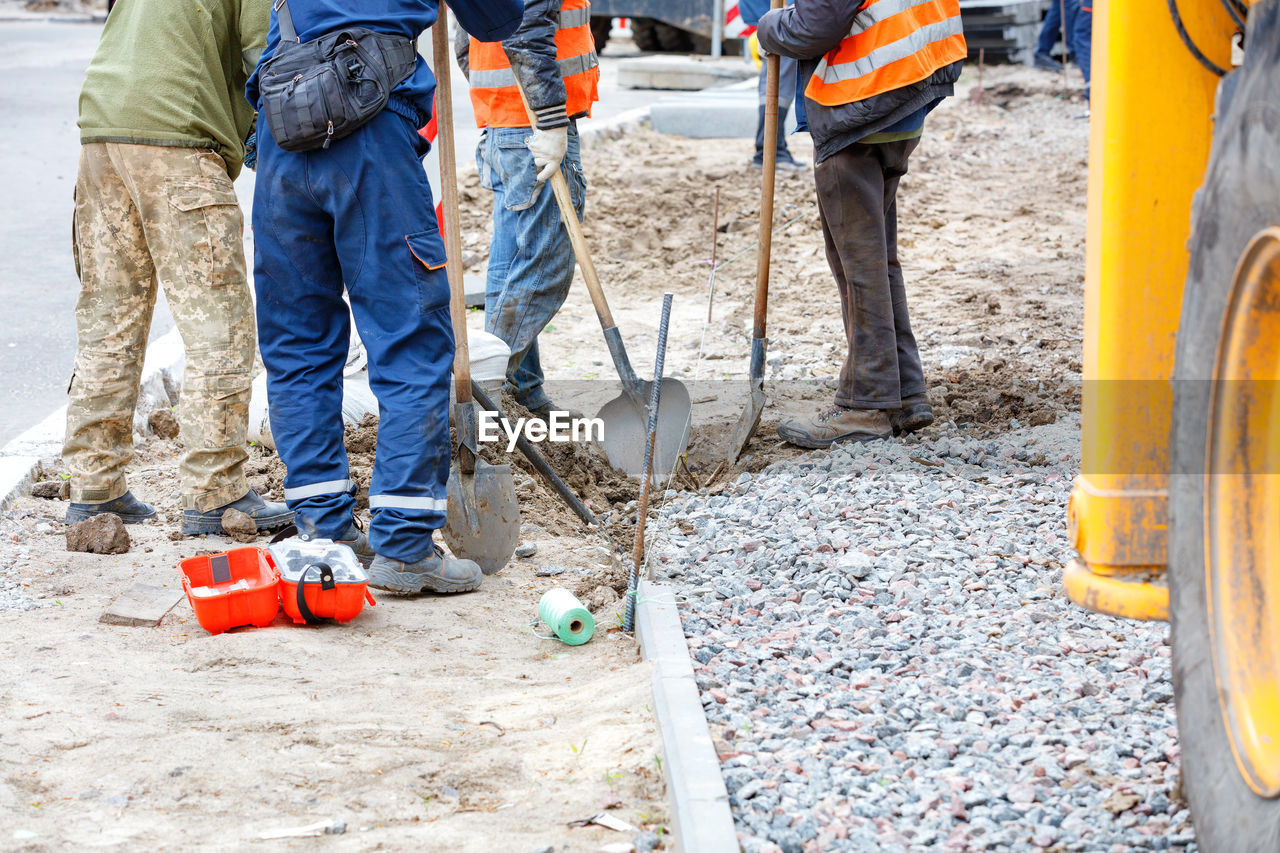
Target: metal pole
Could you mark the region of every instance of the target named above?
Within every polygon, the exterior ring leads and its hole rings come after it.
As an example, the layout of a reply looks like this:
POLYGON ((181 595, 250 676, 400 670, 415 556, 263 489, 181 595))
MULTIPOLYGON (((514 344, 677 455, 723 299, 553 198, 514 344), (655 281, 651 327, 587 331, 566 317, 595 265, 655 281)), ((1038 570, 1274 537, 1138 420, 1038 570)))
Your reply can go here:
POLYGON ((712 22, 711 57, 721 57, 723 52, 724 25, 725 21, 724 0, 712 0, 712 22))

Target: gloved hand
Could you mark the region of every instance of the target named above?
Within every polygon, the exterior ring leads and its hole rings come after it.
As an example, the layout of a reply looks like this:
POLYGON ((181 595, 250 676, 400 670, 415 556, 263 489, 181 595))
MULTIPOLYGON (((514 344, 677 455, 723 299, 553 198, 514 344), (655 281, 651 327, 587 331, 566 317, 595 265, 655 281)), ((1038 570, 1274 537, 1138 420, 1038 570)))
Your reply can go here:
POLYGON ((538 170, 537 179, 540 183, 549 180, 559 167, 567 151, 567 125, 546 130, 536 129, 526 145, 533 155, 535 166, 538 170))
POLYGON ((256 130, 248 138, 245 142, 245 147, 244 166, 249 169, 256 171, 257 149, 256 130))

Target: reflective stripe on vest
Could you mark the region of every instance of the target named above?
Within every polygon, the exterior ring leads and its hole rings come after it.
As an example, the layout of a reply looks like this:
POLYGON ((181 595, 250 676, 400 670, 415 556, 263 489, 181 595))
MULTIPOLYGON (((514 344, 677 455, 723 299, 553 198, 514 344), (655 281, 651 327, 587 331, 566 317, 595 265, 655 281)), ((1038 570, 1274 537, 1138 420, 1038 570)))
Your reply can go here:
POLYGON ((822 59, 809 82, 805 93, 808 98, 827 106, 853 103, 919 82, 945 66, 965 58, 967 49, 963 34, 958 0, 873 0, 870 4, 855 16, 849 35, 822 59))
MULTIPOLYGON (((480 42, 472 38, 469 47, 469 78, 472 102, 478 127, 528 127, 530 122, 521 100, 513 71, 500 42, 480 42)), ((566 91, 566 111, 571 116, 589 112, 591 105, 598 99, 599 62, 590 30, 590 10, 588 0, 564 0, 559 16, 555 39, 559 69, 566 91)))

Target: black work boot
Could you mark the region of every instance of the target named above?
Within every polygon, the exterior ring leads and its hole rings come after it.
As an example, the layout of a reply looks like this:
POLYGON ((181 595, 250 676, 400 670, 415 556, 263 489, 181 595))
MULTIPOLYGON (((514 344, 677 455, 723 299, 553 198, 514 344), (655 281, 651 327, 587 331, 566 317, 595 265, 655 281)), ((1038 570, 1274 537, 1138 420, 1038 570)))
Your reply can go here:
POLYGON ((125 524, 138 523, 154 518, 157 514, 154 507, 137 499, 129 490, 121 497, 101 503, 70 503, 65 518, 65 524, 71 525, 101 514, 116 514, 125 524))
POLYGON ((407 593, 419 593, 429 590, 441 594, 468 592, 479 588, 483 578, 482 570, 474 561, 445 556, 441 548, 437 547, 432 555, 412 563, 407 563, 379 555, 375 557, 369 569, 370 585, 377 589, 407 593))
POLYGON ((934 423, 934 412, 925 394, 919 394, 903 398, 901 408, 889 412, 890 421, 895 435, 918 431, 934 423))
POLYGON ((284 503, 268 502, 251 489, 245 496, 236 501, 209 511, 183 510, 181 532, 186 535, 227 534, 222 525, 222 516, 229 509, 236 509, 250 516, 255 522, 259 530, 275 530, 294 523, 295 514, 284 503))

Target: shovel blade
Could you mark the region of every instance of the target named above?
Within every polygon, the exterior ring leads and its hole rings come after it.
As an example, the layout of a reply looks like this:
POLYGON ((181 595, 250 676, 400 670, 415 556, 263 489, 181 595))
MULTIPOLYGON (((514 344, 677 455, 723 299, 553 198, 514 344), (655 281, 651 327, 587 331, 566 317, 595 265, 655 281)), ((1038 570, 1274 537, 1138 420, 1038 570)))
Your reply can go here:
POLYGON ((446 523, 442 532, 444 540, 458 557, 475 561, 486 575, 498 572, 510 561, 519 542, 520 518, 513 475, 508 465, 491 465, 477 459, 474 474, 461 474, 456 464, 451 468, 447 486, 447 502, 446 523))
POLYGON ((766 402, 762 384, 753 384, 747 406, 739 420, 735 426, 731 441, 729 460, 729 464, 735 464, 750 442, 759 425, 766 402))
MULTIPOLYGON (((625 392, 605 405, 597 415, 604 424, 604 449, 612 467, 643 480, 648 423, 647 401, 652 391, 652 382, 641 381, 635 394, 625 392)), ((653 482, 657 485, 664 484, 689 444, 691 421, 691 399, 686 386, 677 379, 664 378, 662 382, 653 463, 653 482)))

